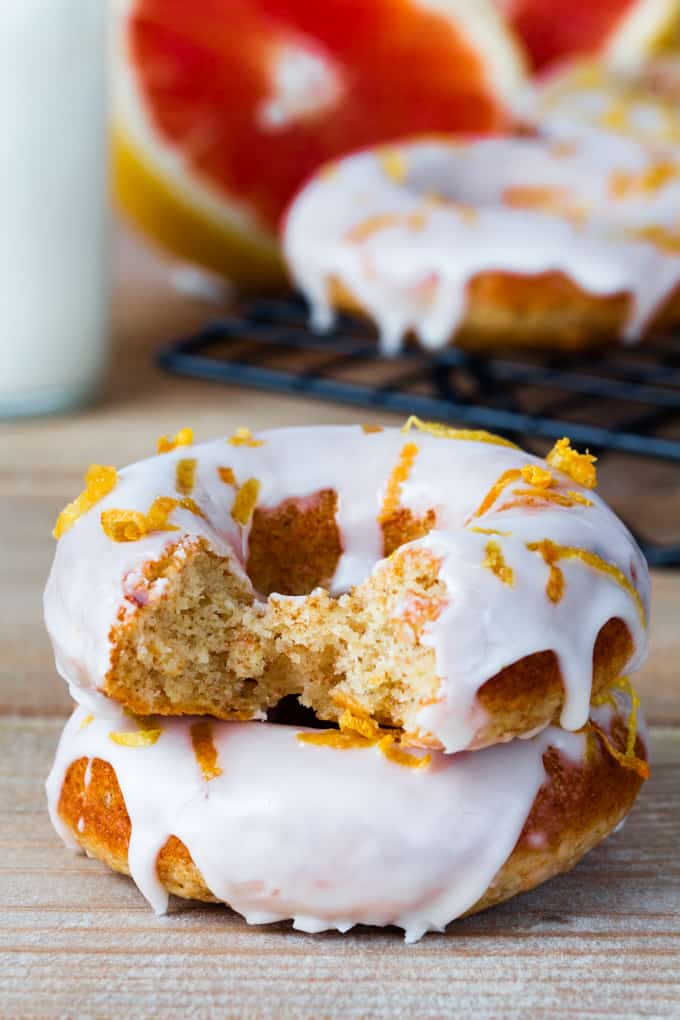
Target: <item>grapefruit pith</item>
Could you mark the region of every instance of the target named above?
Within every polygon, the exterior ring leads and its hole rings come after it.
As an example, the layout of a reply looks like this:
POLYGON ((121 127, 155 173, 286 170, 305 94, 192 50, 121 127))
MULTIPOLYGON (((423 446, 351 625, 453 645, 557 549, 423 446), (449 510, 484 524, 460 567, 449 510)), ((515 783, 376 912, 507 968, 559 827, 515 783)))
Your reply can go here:
POLYGON ((260 285, 276 281, 281 272, 275 231, 280 214, 303 180, 323 163, 356 148, 427 131, 491 132, 505 126, 505 100, 512 100, 524 81, 522 60, 496 9, 484 0, 323 0, 125 0, 117 0, 117 77, 114 140, 116 188, 123 205, 150 235, 178 254, 233 277, 241 283, 260 285))
POLYGON ((675 34, 680 22, 680 0, 496 0, 527 49, 532 66, 539 70, 574 56, 599 55, 616 70, 635 71, 650 56, 664 47, 675 34))

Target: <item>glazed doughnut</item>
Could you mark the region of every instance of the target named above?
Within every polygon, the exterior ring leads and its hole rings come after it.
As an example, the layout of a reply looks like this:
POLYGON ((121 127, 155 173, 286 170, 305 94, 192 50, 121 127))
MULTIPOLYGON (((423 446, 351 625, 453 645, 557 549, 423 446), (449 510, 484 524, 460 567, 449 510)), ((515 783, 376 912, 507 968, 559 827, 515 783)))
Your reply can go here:
POLYGON ((680 321, 680 237, 677 220, 680 203, 680 166, 633 140, 584 129, 559 132, 560 118, 554 114, 554 137, 513 137, 468 141, 443 138, 416 140, 351 155, 318 172, 292 202, 281 234, 290 276, 310 305, 314 328, 330 328, 338 309, 366 314, 376 325, 384 353, 396 352, 408 336, 416 339, 431 352, 453 344, 480 351, 501 345, 574 349, 619 338, 633 343, 652 330, 680 321))
POLYGON ((318 742, 335 731, 301 730, 288 726, 184 720, 150 720, 143 731, 130 718, 94 719, 79 707, 66 725, 47 786, 52 821, 66 842, 130 875, 158 913, 166 910, 169 892, 182 897, 227 903, 254 925, 293 918, 295 927, 312 933, 332 928, 344 931, 358 923, 404 927, 409 942, 430 930, 441 930, 454 918, 500 902, 570 868, 621 821, 632 805, 645 771, 645 741, 626 728, 627 707, 614 701, 594 711, 593 721, 577 735, 550 727, 534 738, 458 755, 409 756, 416 769, 388 758, 366 740, 343 750, 318 742))
POLYGON ((546 137, 567 144, 577 141, 600 147, 606 146, 615 157, 637 146, 647 151, 655 162, 665 162, 667 169, 678 160, 680 145, 680 64, 675 57, 675 61, 659 60, 650 63, 637 78, 631 78, 613 73, 594 61, 583 61, 570 64, 540 80, 522 102, 519 114, 546 137))
POLYGON ((232 437, 192 446, 189 429, 161 445, 164 453, 121 470, 91 467, 86 491, 61 514, 55 533, 60 536, 45 594, 45 615, 59 670, 78 700, 102 711, 101 694, 137 714, 206 714, 227 719, 257 719, 287 695, 297 695, 321 719, 391 728, 405 744, 458 751, 530 734, 556 719, 570 731, 585 725, 592 694, 645 659, 649 585, 646 564, 629 531, 594 492, 594 458, 577 453, 562 439, 544 461, 497 437, 413 421, 403 429, 356 426, 282 429, 253 434, 243 428, 232 437))

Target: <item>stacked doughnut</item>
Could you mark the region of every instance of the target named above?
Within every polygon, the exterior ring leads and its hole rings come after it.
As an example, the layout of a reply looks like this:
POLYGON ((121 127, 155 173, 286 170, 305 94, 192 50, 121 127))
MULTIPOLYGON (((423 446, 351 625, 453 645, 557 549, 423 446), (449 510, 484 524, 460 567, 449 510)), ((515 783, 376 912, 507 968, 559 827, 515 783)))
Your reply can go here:
POLYGON ((631 343, 680 323, 680 115, 676 99, 612 77, 590 64, 552 76, 522 103, 523 135, 467 140, 447 136, 413 139, 356 153, 318 171, 292 202, 283 226, 282 240, 291 278, 309 302, 315 329, 329 328, 338 309, 362 313, 376 324, 384 352, 393 354, 409 337, 431 351, 453 344, 480 352, 500 346, 574 350, 619 339, 631 343))
POLYGON ((402 926, 411 941, 461 915, 497 903, 570 867, 624 819, 647 772, 647 748, 636 697, 625 675, 645 659, 649 585, 645 561, 627 529, 597 495, 594 459, 560 439, 544 461, 489 433, 457 430, 411 419, 403 429, 368 426, 281 429, 254 434, 244 427, 231 436, 194 446, 190 429, 160 441, 158 456, 122 469, 92 465, 85 490, 58 518, 57 551, 45 594, 45 615, 59 670, 79 705, 64 731, 47 785, 51 818, 66 842, 130 875, 157 911, 166 910, 168 894, 226 902, 253 924, 292 918, 302 931, 345 930, 358 923, 402 926))

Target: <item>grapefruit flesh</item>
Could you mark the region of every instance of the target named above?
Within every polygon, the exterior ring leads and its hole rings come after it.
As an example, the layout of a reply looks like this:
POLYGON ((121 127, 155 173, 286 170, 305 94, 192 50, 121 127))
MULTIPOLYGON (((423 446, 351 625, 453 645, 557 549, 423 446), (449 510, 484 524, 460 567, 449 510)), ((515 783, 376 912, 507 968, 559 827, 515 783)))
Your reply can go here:
POLYGON ((526 48, 532 66, 538 71, 574 56, 601 55, 608 62, 623 70, 634 69, 667 40, 668 32, 675 32, 680 12, 679 0, 497 0, 499 6, 526 48))
MULTIPOLYGON (((193 189, 203 189, 228 210, 237 210, 236 234, 247 235, 249 224, 261 239, 273 238, 281 213, 301 183, 320 165, 354 149, 425 132, 487 133, 503 129, 507 119, 493 79, 498 60, 485 58, 484 32, 468 33, 457 12, 467 5, 449 0, 284 0, 128 0, 124 28, 125 65, 154 146, 178 155, 193 189)), ((131 194, 143 162, 145 176, 140 186, 148 196, 156 158, 147 143, 145 153, 128 137, 121 143, 125 149, 124 190, 131 194)), ((510 38, 494 39, 495 50, 511 65, 516 56, 510 38)), ((220 269, 219 243, 203 261, 220 269)), ((521 80, 519 59, 506 78, 521 80)), ((190 200, 186 194, 176 196, 185 209, 190 200)))

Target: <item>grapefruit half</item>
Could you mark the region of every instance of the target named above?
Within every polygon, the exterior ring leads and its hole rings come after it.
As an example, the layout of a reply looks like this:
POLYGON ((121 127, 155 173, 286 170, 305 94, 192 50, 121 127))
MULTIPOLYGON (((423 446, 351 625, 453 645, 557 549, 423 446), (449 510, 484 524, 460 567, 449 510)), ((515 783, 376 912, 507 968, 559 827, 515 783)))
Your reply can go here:
POLYGON ((680 0, 497 0, 498 5, 526 47, 532 66, 539 71, 573 56, 600 55, 611 69, 628 73, 637 71, 649 57, 672 44, 677 38, 680 21, 680 0))
POLYGON ((227 275, 244 285, 265 286, 283 278, 275 232, 280 215, 299 185, 320 165, 353 149, 430 131, 487 133, 504 128, 506 110, 524 83, 523 59, 492 0, 236 0, 115 0, 114 178, 120 203, 147 234, 180 256, 227 275))

